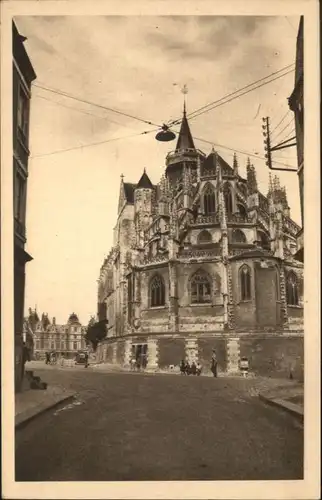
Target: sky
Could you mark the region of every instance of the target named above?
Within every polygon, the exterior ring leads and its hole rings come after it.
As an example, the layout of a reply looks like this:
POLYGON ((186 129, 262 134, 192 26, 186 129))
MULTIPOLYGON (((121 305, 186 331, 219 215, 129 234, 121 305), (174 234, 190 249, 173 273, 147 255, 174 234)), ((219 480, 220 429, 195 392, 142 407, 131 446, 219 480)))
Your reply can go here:
MULTIPOLYGON (((294 62, 299 17, 139 16, 67 16, 21 16, 15 18, 20 33, 27 37, 25 46, 37 74, 36 85, 51 88, 159 125, 182 116, 183 101, 182 88, 187 85, 187 113, 191 112, 270 74, 294 62)), ((25 308, 37 306, 38 313, 46 312, 59 323, 66 322, 71 311, 76 313, 85 325, 97 309, 97 282, 100 268, 113 243, 113 229, 116 219, 121 173, 125 182, 137 182, 145 168, 153 183, 157 183, 165 169, 165 156, 176 144, 155 141, 155 126, 33 86, 32 93, 30 133, 30 152, 27 206, 27 250, 34 258, 27 266, 25 308)), ((287 100, 294 87, 294 71, 286 76, 191 120, 190 125, 192 135, 210 142, 195 141, 195 146, 208 154, 213 146, 227 162, 232 163, 233 149, 263 156, 262 116, 270 116, 273 130, 289 110, 287 100)), ((278 172, 282 185, 286 185, 292 218, 300 224, 298 176, 291 172, 278 172)), ((256 169, 260 191, 267 193, 269 171, 262 159, 252 158, 256 169)), ((274 133, 281 140, 290 134, 294 126, 291 111, 274 133)), ((293 147, 279 154, 279 160, 296 167, 296 153, 293 147)), ((237 153, 241 175, 245 174, 247 155, 237 153)))

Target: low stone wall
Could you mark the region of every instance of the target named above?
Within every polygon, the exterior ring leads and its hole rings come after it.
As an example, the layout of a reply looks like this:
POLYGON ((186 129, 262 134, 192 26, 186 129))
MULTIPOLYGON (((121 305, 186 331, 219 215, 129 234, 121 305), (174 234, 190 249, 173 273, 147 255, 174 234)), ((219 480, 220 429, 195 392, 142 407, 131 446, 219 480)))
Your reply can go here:
POLYGON ((225 339, 209 338, 204 338, 198 339, 198 355, 199 361, 203 368, 203 372, 210 372, 212 352, 215 348, 218 364, 218 372, 225 372, 227 368, 227 352, 226 343, 227 343, 225 339))
POLYGON ((166 368, 170 365, 179 365, 182 359, 185 359, 185 338, 159 338, 158 343, 158 366, 162 369, 166 368))
POLYGON ((291 373, 294 378, 298 380, 303 380, 304 352, 304 340, 302 336, 292 336, 279 337, 271 336, 269 337, 257 337, 249 338, 245 337, 240 339, 240 356, 246 356, 249 360, 250 370, 258 375, 280 378, 289 378, 291 373))
MULTIPOLYGON (((210 373, 211 358, 213 349, 215 349, 218 362, 218 371, 225 373, 228 369, 228 348, 229 340, 232 336, 239 345, 239 357, 247 357, 249 361, 250 372, 262 376, 280 378, 289 378, 291 373, 293 378, 302 381, 304 374, 304 343, 302 335, 268 334, 243 333, 238 335, 237 331, 233 336, 229 331, 229 335, 225 333, 218 336, 200 336, 196 335, 183 337, 175 336, 149 335, 150 339, 154 339, 156 344, 156 355, 157 367, 162 370, 168 369, 170 365, 179 366, 181 359, 186 359, 187 353, 188 339, 191 345, 192 339, 196 340, 196 351, 197 357, 203 368, 203 373, 210 373)), ((137 342, 138 338, 125 337, 127 339, 117 339, 100 344, 95 355, 98 362, 114 363, 121 366, 125 365, 125 349, 126 343, 137 342)), ((147 336, 139 341, 149 343, 147 336)))

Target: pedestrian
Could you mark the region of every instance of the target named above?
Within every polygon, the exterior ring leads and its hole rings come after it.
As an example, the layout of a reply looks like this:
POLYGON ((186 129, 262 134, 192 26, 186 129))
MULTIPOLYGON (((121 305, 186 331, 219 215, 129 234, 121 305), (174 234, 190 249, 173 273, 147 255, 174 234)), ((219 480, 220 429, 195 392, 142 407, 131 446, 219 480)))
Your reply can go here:
POLYGON ((191 373, 192 375, 196 375, 197 371, 197 368, 195 362, 193 361, 191 365, 191 373))
POLYGON ((198 362, 196 366, 196 372, 197 376, 200 376, 202 371, 202 367, 200 363, 198 362))
POLYGON ((186 375, 188 375, 188 377, 191 373, 191 366, 189 362, 187 360, 186 365, 186 369, 185 367, 186 375))
POLYGON ((136 363, 136 359, 133 357, 130 362, 131 370, 134 371, 135 371, 136 363))
POLYGON ((181 375, 185 375, 186 369, 185 371, 186 365, 184 360, 181 360, 180 367, 180 371, 181 375))
POLYGON ((217 378, 217 358, 215 349, 213 349, 213 351, 211 361, 211 370, 213 374, 214 377, 217 378))
POLYGON ((46 364, 48 365, 50 362, 50 356, 48 352, 46 352, 45 355, 46 360, 45 363, 46 364))
POLYGON ((89 363, 88 362, 88 354, 89 353, 85 352, 85 368, 87 368, 89 363))

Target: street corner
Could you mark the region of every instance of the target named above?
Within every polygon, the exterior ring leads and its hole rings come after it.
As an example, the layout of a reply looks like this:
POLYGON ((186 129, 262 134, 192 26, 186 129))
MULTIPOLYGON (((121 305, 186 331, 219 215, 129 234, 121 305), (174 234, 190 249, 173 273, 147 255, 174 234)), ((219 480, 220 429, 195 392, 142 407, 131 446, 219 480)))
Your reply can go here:
POLYGON ((77 396, 76 392, 56 386, 50 386, 45 390, 36 390, 30 389, 15 395, 15 428, 17 429, 31 420, 47 411, 52 409, 58 406, 62 403, 72 402, 77 396))
POLYGON ((266 404, 277 408, 281 410, 290 414, 303 424, 304 421, 304 397, 303 393, 296 396, 286 395, 282 397, 274 396, 264 392, 259 392, 258 396, 261 401, 266 404))

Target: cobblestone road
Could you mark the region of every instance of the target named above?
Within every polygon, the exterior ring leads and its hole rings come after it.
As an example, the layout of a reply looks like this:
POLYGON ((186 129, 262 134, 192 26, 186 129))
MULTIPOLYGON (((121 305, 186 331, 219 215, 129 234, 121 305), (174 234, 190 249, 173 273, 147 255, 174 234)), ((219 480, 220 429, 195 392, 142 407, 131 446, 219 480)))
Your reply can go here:
POLYGON ((257 397, 259 381, 223 378, 214 379, 206 377, 182 377, 175 375, 160 375, 117 373, 80 369, 72 370, 36 370, 43 380, 77 391, 77 397, 75 401, 38 417, 24 428, 16 431, 16 481, 71 481, 166 480, 238 480, 301 479, 303 463, 303 429, 292 417, 262 403, 257 397))

